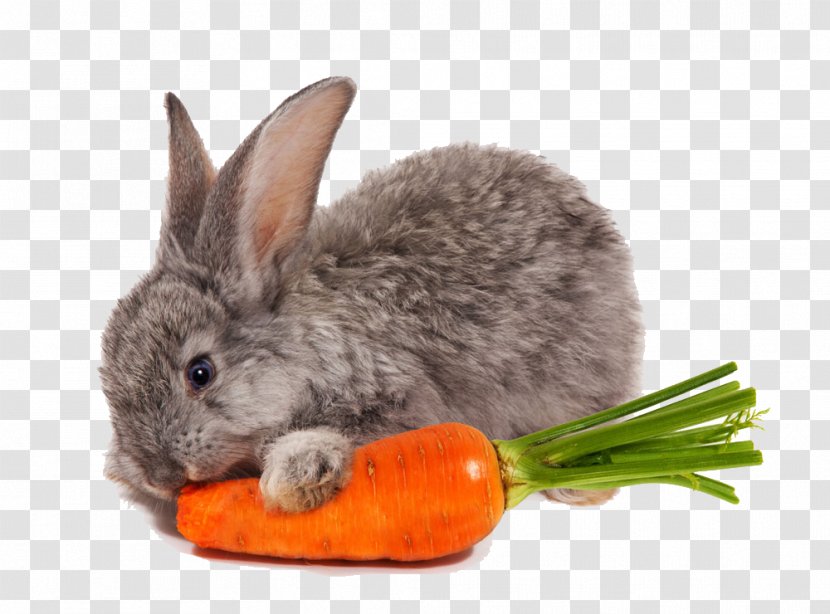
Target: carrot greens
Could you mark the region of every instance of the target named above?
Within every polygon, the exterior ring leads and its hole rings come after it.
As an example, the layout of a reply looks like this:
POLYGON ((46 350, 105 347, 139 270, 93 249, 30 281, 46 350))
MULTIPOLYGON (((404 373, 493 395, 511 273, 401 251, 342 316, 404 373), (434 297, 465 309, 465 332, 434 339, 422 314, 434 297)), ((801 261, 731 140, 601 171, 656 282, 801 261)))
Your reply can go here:
POLYGON ((755 388, 740 389, 738 382, 726 383, 620 421, 624 417, 656 406, 736 371, 735 363, 731 362, 692 378, 636 399, 571 422, 515 439, 494 441, 501 463, 506 492, 506 506, 511 509, 532 492, 547 488, 603 489, 647 483, 673 484, 700 491, 732 503, 739 502, 732 487, 696 473, 761 464, 762 456, 751 441, 731 442, 734 435, 741 430, 755 426, 759 417, 767 411, 750 411, 756 404, 755 388), (721 423, 698 426, 722 418, 721 423))

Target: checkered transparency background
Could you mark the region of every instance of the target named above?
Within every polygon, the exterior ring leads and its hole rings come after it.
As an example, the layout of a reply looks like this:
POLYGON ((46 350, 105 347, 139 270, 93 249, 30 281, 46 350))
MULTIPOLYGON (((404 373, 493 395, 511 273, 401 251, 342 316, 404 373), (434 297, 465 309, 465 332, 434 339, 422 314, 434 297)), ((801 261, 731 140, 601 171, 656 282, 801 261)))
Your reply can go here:
POLYGON ((0 15, 0 540, 1 612, 358 612, 656 612, 830 612, 830 122, 830 1, 656 2, 458 2, 246 1, 242 11, 231 2, 63 1, 4 2, 0 15), (196 557, 153 524, 144 512, 120 501, 116 489, 102 478, 103 453, 110 437, 107 408, 99 386, 100 335, 113 304, 151 265, 158 237, 167 161, 163 92, 178 92, 219 165, 252 127, 288 94, 328 75, 350 75, 361 89, 334 146, 319 197, 323 204, 355 185, 363 173, 423 148, 467 140, 533 150, 582 179, 592 197, 609 208, 632 247, 647 329, 643 389, 651 391, 728 360, 739 362, 739 380, 757 387, 760 407, 772 407, 763 431, 752 432, 766 459, 762 467, 721 472, 743 498, 736 507, 679 488, 642 486, 626 490, 602 509, 567 509, 534 496, 504 518, 492 537, 463 559, 426 568, 272 564, 196 557))

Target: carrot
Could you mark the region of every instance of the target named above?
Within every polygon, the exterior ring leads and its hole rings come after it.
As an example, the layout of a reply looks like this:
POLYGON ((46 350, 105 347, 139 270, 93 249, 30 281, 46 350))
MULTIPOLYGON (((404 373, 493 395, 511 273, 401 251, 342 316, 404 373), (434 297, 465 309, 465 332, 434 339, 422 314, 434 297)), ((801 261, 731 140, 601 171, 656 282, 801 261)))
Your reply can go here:
POLYGON ((201 547, 287 558, 414 561, 436 558, 465 550, 489 534, 504 513, 534 491, 550 488, 604 489, 652 482, 685 486, 733 503, 738 501, 731 487, 695 472, 760 464, 763 458, 750 441, 730 442, 735 433, 754 424, 762 412, 748 413, 755 404, 755 391, 751 387, 740 391, 737 382, 727 383, 618 423, 599 425, 656 405, 736 370, 735 363, 729 363, 691 379, 596 414, 517 439, 491 441, 476 428, 458 423, 433 425, 373 442, 356 450, 350 482, 330 501, 308 512, 265 511, 256 478, 184 486, 178 501, 177 528, 186 538, 201 547), (721 424, 686 428, 725 417, 721 424))
POLYGON ((350 482, 333 500, 316 509, 304 513, 265 512, 256 478, 186 487, 179 499, 178 528, 188 539, 203 547, 291 558, 326 559, 377 559, 414 560, 427 559, 462 550, 483 538, 495 527, 506 508, 495 448, 480 431, 462 424, 452 423, 427 427, 377 441, 356 450, 350 482))

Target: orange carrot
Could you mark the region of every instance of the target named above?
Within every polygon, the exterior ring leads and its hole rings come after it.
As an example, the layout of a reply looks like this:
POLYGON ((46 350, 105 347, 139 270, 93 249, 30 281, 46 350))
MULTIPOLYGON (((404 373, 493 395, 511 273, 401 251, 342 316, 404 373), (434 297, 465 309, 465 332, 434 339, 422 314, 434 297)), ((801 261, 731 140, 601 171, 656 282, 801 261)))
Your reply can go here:
POLYGON ((186 486, 179 499, 178 528, 186 538, 202 547, 290 558, 325 559, 391 559, 405 561, 428 559, 464 550, 487 535, 497 524, 506 508, 495 448, 481 432, 463 424, 449 423, 407 432, 374 442, 356 450, 351 481, 335 498, 318 508, 304 513, 265 512, 257 481, 253 478, 220 483, 186 486))
POLYGON ((590 416, 513 440, 490 440, 476 428, 458 423, 438 424, 382 439, 355 450, 351 481, 331 500, 303 514, 265 510, 256 478, 184 486, 178 500, 178 531, 200 547, 286 558, 413 561, 437 558, 467 549, 491 532, 505 512, 533 492, 549 488, 605 489, 651 482, 686 486, 734 503, 738 501, 731 486, 695 473, 699 471, 760 464, 763 458, 750 441, 729 442, 736 431, 753 426, 759 414, 747 412, 755 403, 755 389, 738 390, 737 382, 724 384, 619 423, 599 425, 665 401, 735 370, 734 362, 672 386, 590 416), (725 416, 724 423, 686 429, 725 416))

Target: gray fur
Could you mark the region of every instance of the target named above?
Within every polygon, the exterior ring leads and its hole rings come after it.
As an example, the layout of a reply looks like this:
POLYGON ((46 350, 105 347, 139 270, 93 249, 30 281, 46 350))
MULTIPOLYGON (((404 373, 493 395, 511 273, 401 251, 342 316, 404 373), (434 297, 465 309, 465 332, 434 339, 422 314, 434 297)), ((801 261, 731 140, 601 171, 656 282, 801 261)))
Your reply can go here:
POLYGON ((261 486, 267 507, 279 507, 294 512, 316 507, 335 494, 340 485, 347 480, 351 472, 351 456, 353 445, 350 439, 330 428, 314 428, 289 432, 279 438, 279 445, 270 445, 263 457, 263 468, 261 486))
POLYGON ((161 236, 160 250, 170 250, 180 246, 185 249, 192 248, 196 232, 205 204, 208 193, 215 178, 215 171, 201 139, 196 131, 184 106, 174 94, 168 93, 164 99, 170 128, 169 143, 169 186, 161 236), (179 245, 170 245, 171 242, 179 245))
MULTIPOLYGON (((276 252, 258 268, 246 263, 244 228, 238 222, 242 184, 260 131, 289 105, 301 105, 309 94, 333 87, 355 89, 348 78, 331 78, 296 93, 258 127, 220 171, 202 203, 194 203, 189 210, 203 210, 195 237, 162 243, 154 267, 116 307, 104 332, 101 378, 111 409, 114 435, 106 466, 107 476, 139 491, 170 499, 184 480, 212 480, 252 472, 264 472, 260 484, 268 504, 298 510, 322 503, 347 479, 351 446, 440 421, 468 422, 492 438, 511 438, 602 409, 639 394, 644 332, 629 251, 607 210, 589 201, 580 182, 530 152, 464 143, 418 152, 384 169, 367 173, 360 185, 327 208, 313 208, 303 234, 288 251, 276 252), (183 373, 190 360, 204 353, 216 364, 216 381, 194 396, 183 373)), ((599 503, 610 494, 564 491, 547 494, 570 503, 599 503)), ((318 177, 307 189, 316 194, 318 177)))

